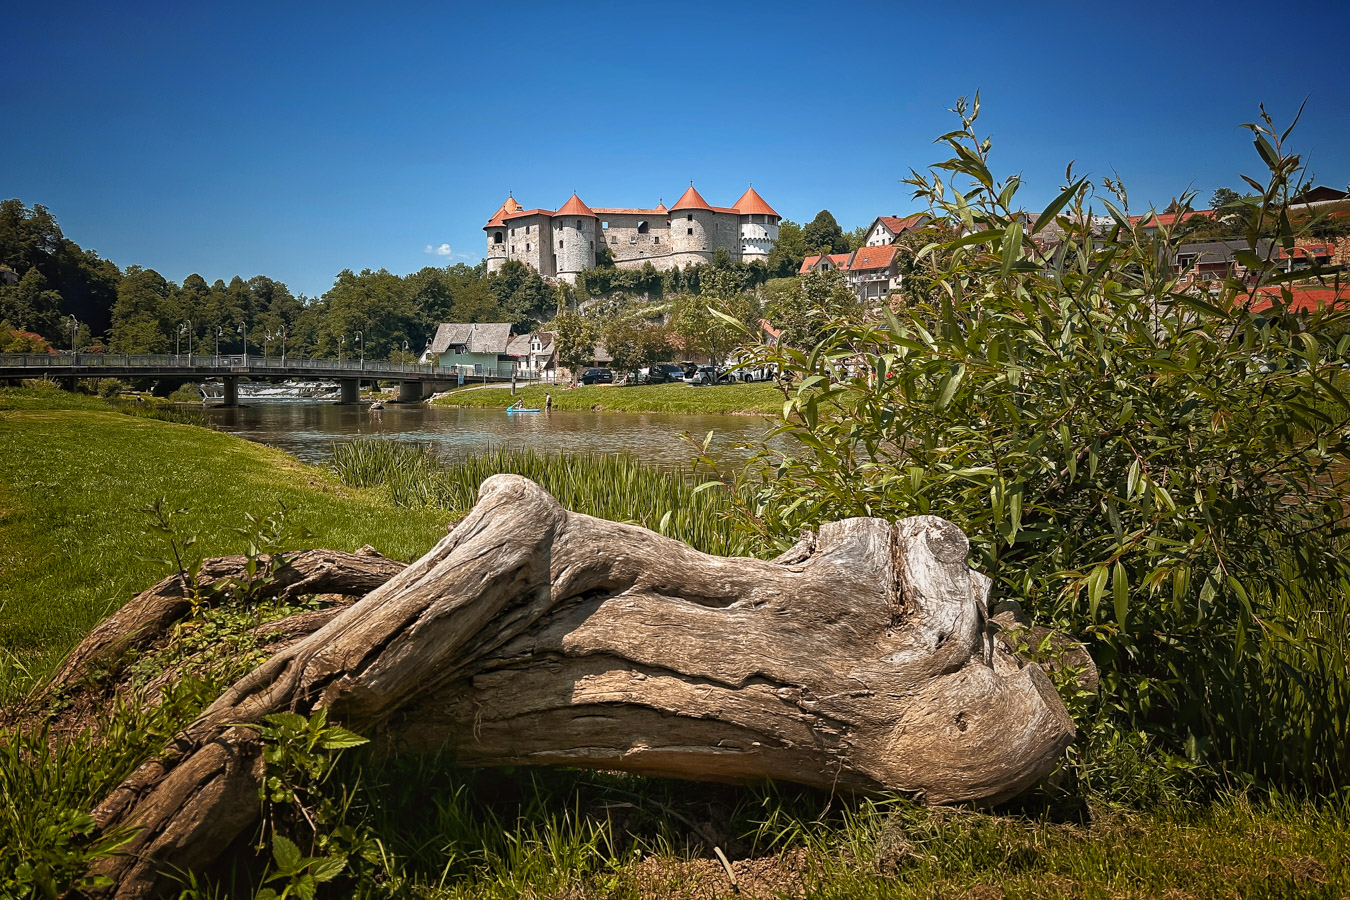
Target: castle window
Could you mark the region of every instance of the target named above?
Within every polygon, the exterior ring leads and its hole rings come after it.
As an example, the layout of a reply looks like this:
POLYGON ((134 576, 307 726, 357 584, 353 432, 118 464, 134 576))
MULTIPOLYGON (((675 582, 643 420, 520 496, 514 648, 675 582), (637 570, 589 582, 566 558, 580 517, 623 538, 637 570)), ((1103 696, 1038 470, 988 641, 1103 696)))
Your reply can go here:
POLYGON ((659 245, 660 241, 660 237, 656 236, 655 238, 654 236, 654 244, 655 244, 659 245))
POLYGON ((608 229, 610 224, 606 221, 602 221, 601 225, 603 229, 608 229))
POLYGON ((562 250, 564 245, 562 240, 559 240, 558 245, 559 249, 562 250))
POLYGON ((687 228, 687 235, 693 236, 693 229, 691 228, 687 228))
POLYGON ((502 244, 504 240, 503 233, 499 231, 494 233, 494 244, 502 244))
POLYGON ((637 228, 637 234, 647 234, 649 231, 649 227, 648 222, 644 220, 639 222, 637 228))
POLYGON ((693 221, 694 218, 691 212, 690 214, 687 214, 687 221, 693 221))
POLYGON ((611 244, 616 245, 617 245, 618 241, 618 237, 611 237, 610 242, 611 244))
POLYGON ((594 241, 590 241, 589 248, 589 249, 593 251, 594 249, 594 241))
POLYGON ((529 253, 531 246, 528 242, 525 246, 525 252, 529 253))

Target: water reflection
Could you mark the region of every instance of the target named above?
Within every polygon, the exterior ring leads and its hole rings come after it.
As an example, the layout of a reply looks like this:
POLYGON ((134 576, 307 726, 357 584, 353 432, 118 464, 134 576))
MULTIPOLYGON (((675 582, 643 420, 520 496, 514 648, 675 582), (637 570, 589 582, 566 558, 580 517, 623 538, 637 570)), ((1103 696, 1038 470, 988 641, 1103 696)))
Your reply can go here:
POLYGON ((503 410, 449 409, 420 405, 389 405, 373 412, 365 406, 346 406, 331 402, 257 401, 235 409, 209 408, 204 412, 221 430, 284 450, 307 462, 320 463, 328 458, 335 444, 361 436, 384 436, 428 445, 447 461, 499 445, 529 446, 541 452, 591 452, 628 453, 646 461, 665 466, 684 466, 696 452, 690 443, 679 436, 684 432, 700 441, 713 430, 712 456, 729 462, 744 456, 733 445, 757 441, 765 432, 768 420, 755 416, 643 414, 556 410, 547 414, 507 415, 503 410))

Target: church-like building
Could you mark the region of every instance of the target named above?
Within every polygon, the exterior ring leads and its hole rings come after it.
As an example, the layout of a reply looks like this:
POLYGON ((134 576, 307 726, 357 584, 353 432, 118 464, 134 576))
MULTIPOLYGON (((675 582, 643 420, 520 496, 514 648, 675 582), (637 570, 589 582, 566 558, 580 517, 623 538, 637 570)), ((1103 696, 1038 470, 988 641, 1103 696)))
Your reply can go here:
POLYGON ((751 186, 731 207, 712 207, 691 185, 669 209, 661 202, 654 208, 589 208, 575 193, 559 210, 525 209, 511 195, 486 224, 488 272, 495 272, 508 260, 517 260, 537 270, 541 276, 574 282, 578 274, 596 266, 597 258, 607 249, 618 268, 637 269, 649 263, 658 270, 710 263, 718 250, 725 250, 732 261, 766 260, 777 239, 781 218, 751 186))

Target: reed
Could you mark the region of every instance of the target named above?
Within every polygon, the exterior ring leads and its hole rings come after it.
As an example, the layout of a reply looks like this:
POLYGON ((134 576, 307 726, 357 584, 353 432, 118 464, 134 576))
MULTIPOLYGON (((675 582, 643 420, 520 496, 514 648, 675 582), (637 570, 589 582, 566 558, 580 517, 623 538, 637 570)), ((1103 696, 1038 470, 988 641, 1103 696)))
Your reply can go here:
POLYGON ((394 505, 409 508, 431 507, 460 513, 474 506, 481 482, 497 473, 524 475, 548 490, 568 509, 611 520, 634 523, 682 541, 702 551, 725 556, 761 555, 768 548, 730 521, 731 503, 725 490, 700 490, 692 470, 673 472, 652 467, 626 455, 540 453, 533 450, 499 447, 452 462, 441 462, 432 449, 390 439, 362 439, 336 446, 330 465, 339 479, 350 486, 383 490, 394 505))

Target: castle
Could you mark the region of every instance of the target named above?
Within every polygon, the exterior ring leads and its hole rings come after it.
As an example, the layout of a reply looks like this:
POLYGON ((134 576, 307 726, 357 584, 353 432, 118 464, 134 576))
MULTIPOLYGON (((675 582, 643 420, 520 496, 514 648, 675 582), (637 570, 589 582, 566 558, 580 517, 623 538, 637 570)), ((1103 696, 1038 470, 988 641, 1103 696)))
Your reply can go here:
POLYGON ((597 255, 608 248, 617 268, 638 269, 649 263, 658 270, 711 263, 717 250, 725 250, 732 261, 766 260, 778 237, 780 217, 751 186, 730 208, 712 207, 691 185, 669 209, 661 202, 654 208, 589 208, 575 193, 559 210, 525 209, 511 195, 486 224, 488 272, 497 272, 507 260, 518 260, 546 277, 574 283, 581 272, 596 267, 597 255))

